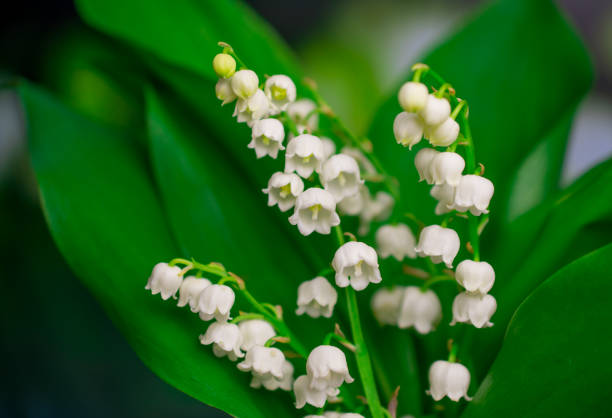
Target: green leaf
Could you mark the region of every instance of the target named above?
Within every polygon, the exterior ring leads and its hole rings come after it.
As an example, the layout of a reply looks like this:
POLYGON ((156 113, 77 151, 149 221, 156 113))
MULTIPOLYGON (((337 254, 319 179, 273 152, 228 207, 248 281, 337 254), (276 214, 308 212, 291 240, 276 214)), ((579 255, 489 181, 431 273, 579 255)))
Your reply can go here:
POLYGON ((612 292, 612 245, 608 245, 572 263, 550 277, 523 302, 512 318, 500 353, 473 400, 463 414, 464 418, 495 417, 608 417, 612 411, 609 405, 609 377, 612 373, 612 364, 609 357, 612 350, 612 333, 609 326, 612 321, 612 312, 609 308, 609 296, 612 292))
POLYGON ((48 223, 60 250, 72 268, 98 300, 146 365, 167 382, 199 400, 238 416, 263 417, 272 415, 293 416, 294 412, 290 402, 272 402, 274 395, 253 390, 248 387, 248 375, 238 372, 230 362, 216 358, 208 347, 204 348, 198 343, 198 335, 205 330, 205 325, 194 315, 145 291, 144 286, 154 264, 180 254, 162 211, 142 156, 129 140, 116 131, 108 129, 76 114, 46 94, 25 83, 19 87, 27 115, 31 154, 48 223))

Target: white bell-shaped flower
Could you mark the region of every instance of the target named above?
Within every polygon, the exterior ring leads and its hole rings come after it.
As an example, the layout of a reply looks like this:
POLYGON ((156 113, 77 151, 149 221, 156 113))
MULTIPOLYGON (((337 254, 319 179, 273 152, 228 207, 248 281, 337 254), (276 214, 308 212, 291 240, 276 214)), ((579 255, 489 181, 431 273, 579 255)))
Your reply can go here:
POLYGON ((418 114, 405 112, 401 112, 395 118, 393 126, 394 135, 397 143, 405 147, 408 147, 410 151, 413 146, 420 142, 423 136, 424 128, 424 123, 422 119, 418 114))
POLYGON ((336 347, 329 345, 320 345, 312 350, 308 356, 306 366, 307 374, 310 379, 310 388, 323 391, 332 388, 337 388, 345 382, 350 384, 354 379, 350 376, 346 359, 343 351, 336 347))
POLYGON ((231 361, 235 361, 239 358, 244 357, 244 353, 240 349, 242 341, 242 336, 237 325, 225 322, 213 322, 208 328, 205 334, 200 336, 200 344, 207 345, 213 344, 213 353, 218 357, 228 356, 231 361))
POLYGON ((251 70, 239 70, 232 76, 231 81, 231 86, 234 93, 239 99, 247 99, 254 95, 258 89, 259 81, 257 74, 251 70))
POLYGON ((438 225, 431 225, 424 228, 420 234, 418 244, 415 249, 419 257, 430 257, 433 263, 439 263, 444 262, 448 268, 452 268, 452 263, 460 248, 460 242, 458 234, 452 229, 448 228, 444 228, 438 225))
POLYGON ((433 160, 440 152, 435 150, 431 148, 423 148, 417 152, 414 162, 416 168, 419 175, 419 181, 425 180, 429 184, 433 184, 433 179, 431 171, 431 164, 433 160))
POLYGON ((497 304, 495 298, 489 294, 482 295, 478 294, 471 294, 466 292, 462 292, 455 297, 452 308, 453 314, 451 325, 458 323, 465 323, 472 324, 475 328, 491 327, 493 324, 490 319, 497 309, 497 304))
POLYGON ((270 106, 267 98, 261 89, 258 89, 253 95, 246 99, 240 99, 237 101, 233 116, 237 117, 238 123, 246 122, 248 126, 253 126, 254 122, 263 118, 269 115, 270 106))
POLYGON ((440 124, 450 117, 451 109, 449 101, 445 98, 437 98, 434 94, 430 94, 423 109, 418 113, 423 119, 426 125, 433 126, 440 124))
POLYGON ((375 236, 379 254, 383 259, 391 256, 395 257, 398 261, 402 261, 405 257, 416 258, 415 246, 416 242, 415 238, 410 229, 407 225, 401 223, 394 225, 382 225, 377 231, 375 236))
POLYGON ((290 103, 294 102, 296 98, 296 87, 291 78, 285 75, 275 75, 268 78, 266 81, 264 89, 267 96, 272 106, 278 111, 282 111, 286 109, 290 103))
POLYGON ((330 139, 326 137, 321 137, 320 139, 323 145, 324 155, 324 160, 328 159, 335 154, 336 150, 336 146, 334 142, 330 139))
POLYGON ((315 318, 322 316, 327 318, 331 317, 333 310, 338 298, 337 292, 325 277, 320 276, 311 280, 301 283, 298 288, 297 308, 296 315, 302 315, 305 313, 311 317, 315 318))
POLYGON ((272 391, 279 389, 286 391, 290 391, 293 386, 293 379, 294 367, 289 361, 285 360, 283 364, 282 371, 283 375, 281 379, 277 379, 277 378, 271 375, 271 376, 264 377, 257 374, 253 375, 250 385, 250 387, 255 388, 259 388, 263 386, 266 389, 272 391))
POLYGON ((312 388, 311 383, 311 378, 307 375, 302 375, 295 379, 293 384, 293 388, 296 399, 296 408, 299 409, 303 408, 307 404, 319 408, 323 407, 328 399, 337 396, 340 391, 336 388, 331 387, 320 390, 312 388))
POLYGON ((457 186, 461 180, 463 170, 465 167, 465 161, 459 154, 452 152, 441 152, 432 159, 430 166, 431 175, 434 183, 438 185, 446 183, 452 186, 457 186))
POLYGON ((231 87, 231 79, 220 79, 216 84, 215 89, 216 97, 222 101, 222 106, 226 104, 234 101, 237 97, 231 87))
POLYGON ((364 182, 360 177, 360 172, 358 164, 352 157, 344 154, 337 154, 325 161, 322 167, 320 178, 326 190, 330 192, 338 202, 357 193, 360 187, 364 182))
POLYGON ((446 183, 439 185, 434 185, 431 190, 430 195, 439 201, 435 209, 435 215, 441 215, 449 212, 454 209, 454 204, 455 192, 456 188, 446 183))
POLYGON ((179 300, 177 306, 182 307, 188 304, 193 312, 197 312, 197 306, 200 294, 206 288, 212 284, 208 279, 195 277, 196 276, 188 276, 183 281, 179 290, 179 300))
POLYGON ((145 287, 146 290, 151 290, 153 295, 160 293, 163 301, 175 296, 175 295, 182 283, 181 268, 176 266, 170 266, 166 263, 157 263, 154 267, 152 272, 145 287))
POLYGON ((492 266, 486 262, 480 262, 469 260, 464 260, 457 265, 455 276, 456 280, 461 286, 465 288, 467 292, 485 294, 489 292, 493 285, 495 280, 495 272, 492 266))
POLYGON ((242 336, 242 342, 241 349, 247 352, 255 346, 264 346, 267 341, 276 336, 276 332, 270 323, 262 319, 251 319, 239 322, 238 327, 242 336))
POLYGON ((432 364, 429 370, 429 378, 430 388, 427 392, 435 401, 439 401, 446 396, 457 403, 462 397, 469 401, 472 398, 467 395, 470 381, 470 374, 467 368, 461 364, 442 360, 438 360, 432 364))
POLYGON ((346 197, 338 203, 338 208, 341 213, 349 215, 357 215, 361 213, 364 208, 366 203, 370 197, 368 187, 362 184, 359 188, 358 192, 350 196, 346 197))
POLYGON ((308 134, 302 134, 294 138, 287 144, 285 167, 285 172, 291 172, 296 171, 302 178, 308 178, 314 171, 319 172, 321 168, 321 165, 325 158, 325 155, 322 142, 318 137, 308 134))
POLYGON ((227 321, 230 317, 230 312, 235 300, 235 296, 234 292, 229 286, 214 284, 205 288, 200 294, 197 305, 197 310, 201 319, 207 321, 215 318, 217 321, 222 322, 227 321))
POLYGON ((341 149, 341 153, 348 155, 354 158, 358 162, 361 172, 366 174, 371 175, 377 174, 376 168, 372 163, 360 149, 353 147, 346 146, 341 149))
POLYGON ((284 212, 290 209, 294 206, 296 199, 304 190, 304 184, 301 178, 294 173, 275 172, 271 177, 268 183, 268 187, 262 191, 268 195, 268 206, 273 206, 277 204, 280 210, 284 212))
POLYGON ((397 286, 391 289, 385 288, 377 290, 372 297, 371 302, 371 308, 376 319, 382 324, 393 325, 397 326, 399 317, 400 310, 405 288, 400 286, 397 286))
POLYGON ((285 355, 278 349, 273 347, 255 346, 248 351, 244 360, 236 365, 240 371, 251 371, 254 376, 258 376, 263 379, 274 377, 280 380, 283 378, 283 368, 285 360, 285 355))
POLYGON ((473 215, 478 216, 484 213, 488 213, 488 207, 494 192, 494 185, 489 179, 476 175, 463 175, 456 189, 454 200, 454 208, 461 212, 469 210, 473 215))
POLYGON ((439 124, 432 126, 429 125, 425 128, 424 133, 425 137, 429 140, 430 144, 434 146, 445 147, 449 146, 456 141, 459 134, 460 128, 459 124, 453 119, 449 117, 439 124))
POLYGON ((410 286, 405 288, 397 324, 401 329, 413 327, 421 334, 426 334, 432 331, 440 321, 442 317, 442 309, 440 301, 436 293, 429 289, 423 292, 420 287, 410 286))
POLYGON ((295 123, 300 133, 311 132, 318 128, 319 118, 318 114, 315 111, 317 107, 316 103, 309 99, 301 99, 287 105, 287 112, 295 123))
POLYGON ((248 146, 251 149, 255 149, 255 152, 258 159, 268 155, 273 158, 277 158, 278 152, 285 149, 282 144, 285 134, 283 125, 278 119, 271 118, 254 121, 252 132, 252 139, 248 146))
POLYGON ((337 286, 342 288, 350 285, 354 289, 358 291, 365 289, 369 283, 378 283, 382 280, 379 268, 378 259, 376 252, 373 248, 361 242, 350 241, 341 246, 336 252, 332 262, 332 266, 336 272, 335 279, 337 286))
POLYGON ((419 112, 424 109, 427 102, 429 93, 427 86, 422 83, 409 81, 403 84, 398 93, 398 100, 400 105, 406 112, 413 113, 419 112))
POLYGON ((340 224, 340 219, 336 211, 336 203, 333 195, 324 189, 316 188, 309 188, 298 196, 296 200, 294 214, 289 219, 290 224, 297 225, 299 232, 306 236, 315 231, 321 234, 330 234, 331 228, 340 224))

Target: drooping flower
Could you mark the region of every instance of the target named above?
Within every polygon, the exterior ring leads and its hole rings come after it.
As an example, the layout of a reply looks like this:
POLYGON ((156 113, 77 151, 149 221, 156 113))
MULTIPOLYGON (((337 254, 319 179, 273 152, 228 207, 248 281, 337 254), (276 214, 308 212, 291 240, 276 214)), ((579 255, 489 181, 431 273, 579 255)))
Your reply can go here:
POLYGON ((170 266, 166 263, 157 263, 154 267, 152 272, 145 287, 146 290, 151 290, 153 295, 160 293, 163 301, 175 296, 175 295, 182 283, 181 268, 176 266, 170 266))
POLYGON ((420 112, 426 105, 428 98, 428 90, 427 86, 419 82, 407 82, 403 84, 398 93, 398 100, 400 105, 406 112, 413 113, 420 112))
POLYGON ((336 252, 332 262, 332 266, 336 272, 335 279, 337 286, 342 288, 350 285, 354 289, 358 291, 365 289, 369 283, 378 283, 382 280, 379 268, 378 259, 376 252, 373 248, 361 242, 350 241, 342 245, 336 252))
POLYGON ((211 320, 213 318, 220 322, 223 322, 228 320, 230 316, 230 311, 236 298, 234 292, 229 286, 214 284, 205 288, 200 294, 197 305, 197 310, 201 319, 205 321, 211 320))
POLYGON ((200 344, 207 345, 213 344, 213 353, 218 357, 228 356, 231 361, 235 361, 239 358, 245 357, 240 348, 242 341, 242 337, 239 329, 237 325, 225 322, 213 322, 208 328, 205 334, 200 336, 200 344))
POLYGON ((318 128, 319 118, 318 114, 315 111, 317 107, 316 103, 309 99, 300 99, 288 105, 287 112, 297 126, 298 132, 302 133, 307 132, 313 132, 318 128))
POLYGON ((275 172, 271 177, 268 183, 268 187, 262 191, 268 195, 268 206, 273 206, 277 203, 280 210, 284 212, 290 209, 294 206, 296 199, 304 190, 304 184, 301 178, 294 173, 275 172))
POLYGON ((489 292, 493 285, 495 280, 495 272, 492 266, 486 262, 478 262, 470 260, 464 260, 457 265, 455 277, 458 283, 465 288, 467 292, 485 294, 489 292))
POLYGON ((446 396, 457 403, 462 397, 469 401, 472 398, 467 395, 470 381, 470 374, 467 368, 461 364, 442 360, 438 360, 432 364, 429 370, 429 378, 430 388, 428 392, 435 401, 439 401, 446 396))
POLYGON ((408 147, 410 151, 413 146, 420 142, 423 136, 424 127, 424 123, 421 117, 415 113, 401 112, 395 118, 393 126, 394 135, 397 143, 405 147, 408 147))
POLYGON ((360 149, 353 147, 346 146, 341 149, 341 153, 353 157, 357 162, 359 166, 362 173, 370 175, 375 175, 377 173, 376 169, 372 163, 360 149))
POLYGON ((478 294, 471 294, 466 292, 462 292, 455 297, 452 308, 453 314, 451 325, 458 323, 466 323, 471 324, 477 328, 490 327, 494 325, 489 320, 495 312, 497 307, 496 299, 489 294, 482 295, 478 294))
POLYGON ((275 75, 268 78, 266 81, 264 89, 267 96, 272 106, 278 111, 286 110, 289 104, 295 101, 296 97, 296 87, 291 78, 285 75, 275 75))
POLYGON ((423 148, 416 153, 414 163, 416 168, 419 175, 419 181, 425 180, 429 184, 433 184, 433 177, 431 171, 431 164, 433 160, 440 152, 435 150, 431 148, 423 148))
POLYGON ((426 125, 433 126, 440 124, 450 117, 451 108, 449 101, 445 98, 439 98, 430 93, 424 107, 419 113, 419 114, 423 119, 426 125))
POLYGON ((415 238, 410 229, 407 225, 401 223, 394 225, 384 225, 379 228, 376 233, 376 241, 379 253, 382 258, 386 258, 390 256, 395 257, 398 261, 402 261, 405 257, 416 258, 416 253, 414 249, 416 242, 415 238))
POLYGON ((385 288, 380 289, 375 292, 371 300, 371 308, 376 319, 382 324, 393 325, 397 326, 398 322, 401 305, 404 294, 404 287, 396 286, 391 289, 385 288))
POLYGON ((320 390, 312 388, 311 383, 311 378, 307 375, 302 375, 295 379, 293 386, 296 399, 296 408, 299 409, 303 408, 307 403, 315 407, 319 408, 323 407, 328 399, 337 396, 339 389, 331 387, 320 390))
POLYGON ((421 231, 417 247, 415 249, 419 257, 430 257, 433 263, 439 263, 444 262, 448 268, 452 268, 452 263, 458 252, 460 247, 460 242, 458 234, 452 229, 448 228, 444 228, 438 225, 431 225, 426 227, 421 231))
POLYGON ((233 115, 236 116, 239 123, 246 122, 248 126, 253 126, 254 122, 266 117, 269 113, 269 101, 261 89, 257 89, 253 95, 245 99, 238 99, 233 115))
POLYGON ((435 198, 438 202, 435 209, 435 215, 441 215, 450 212, 454 207, 455 190, 456 188, 446 183, 439 185, 434 185, 430 191, 430 195, 435 198))
POLYGON ((287 146, 285 168, 285 172, 291 172, 296 171, 302 178, 308 178, 314 171, 319 172, 325 157, 322 141, 317 137, 309 134, 302 134, 292 139, 291 139, 287 146))
POLYGON ((222 101, 222 106, 226 104, 234 101, 237 97, 231 87, 231 79, 219 79, 215 87, 215 92, 218 99, 222 101))
POLYGON ((357 193, 360 187, 364 182, 360 177, 360 172, 358 164, 352 157, 344 154, 337 154, 325 161, 322 167, 321 174, 321 180, 326 190, 330 192, 338 202, 357 193))
POLYGON ((474 175, 466 175, 462 176, 456 189, 454 200, 454 209, 461 212, 469 210, 473 215, 478 216, 484 213, 488 213, 488 207, 494 192, 494 185, 490 180, 480 176, 474 175))
POLYGON ((337 388, 345 382, 350 384, 354 380, 349 373, 345 355, 339 348, 329 345, 320 345, 312 350, 307 359, 306 367, 308 376, 310 379, 310 388, 322 391, 332 388, 337 388))
POLYGON ((259 81, 257 75, 254 71, 250 70, 239 70, 232 76, 231 81, 231 86, 234 93, 239 99, 247 99, 254 95, 258 89, 259 81))
POLYGON ((213 62, 213 68, 218 77, 223 79, 227 79, 233 76, 235 72, 236 66, 236 61, 231 55, 223 53, 219 53, 214 57, 213 62))
POLYGON ((255 120, 252 129, 252 139, 248 146, 251 149, 255 149, 255 152, 258 159, 268 155, 273 158, 277 158, 278 152, 285 149, 282 144, 285 134, 283 125, 279 120, 272 118, 255 120))
POLYGON ((281 351, 274 347, 254 346, 248 351, 244 360, 237 364, 238 369, 246 372, 251 371, 254 376, 256 375, 263 379, 274 377, 280 380, 283 378, 283 368, 285 360, 285 357, 281 351))
POLYGON ((182 307, 188 304, 193 312, 197 312, 197 306, 200 294, 207 287, 211 285, 211 283, 208 279, 195 277, 196 276, 188 276, 183 281, 179 290, 179 300, 177 306, 182 307))
POLYGON ((251 379, 250 387, 255 388, 259 388, 262 386, 266 389, 272 391, 279 389, 286 391, 290 391, 293 386, 293 379, 294 367, 289 361, 285 360, 283 364, 282 371, 283 375, 281 379, 279 379, 272 375, 265 377, 261 376, 258 374, 253 374, 252 381, 251 379))
POLYGON ((331 228, 340 224, 340 219, 335 210, 336 206, 335 200, 332 194, 325 190, 318 188, 310 188, 299 195, 296 200, 294 213, 289 219, 290 224, 297 225, 299 232, 306 236, 315 231, 321 234, 330 234, 331 228))
POLYGON ((349 215, 357 215, 364 209, 366 201, 370 198, 368 187, 362 184, 359 188, 358 192, 350 196, 346 197, 337 204, 338 208, 341 213, 349 215))
POLYGON ((270 323, 262 319, 251 319, 239 322, 238 327, 242 336, 242 342, 241 349, 247 352, 255 346, 264 346, 267 341, 276 336, 276 332, 270 323))
POLYGON ((459 134, 460 128, 459 124, 453 119, 449 117, 439 124, 437 125, 427 125, 424 130, 424 135, 429 141, 431 145, 436 146, 445 147, 450 145, 455 142, 459 134))
POLYGON ((398 326, 403 329, 413 327, 421 334, 426 334, 432 331, 440 321, 442 317, 442 309, 440 301, 437 295, 431 290, 422 291, 420 287, 410 286, 405 288, 398 320, 398 326))
POLYGON ((338 298, 337 292, 324 277, 319 276, 311 280, 301 283, 298 288, 297 308, 296 313, 298 315, 306 314, 314 318, 321 316, 328 318, 332 316, 333 310, 338 298))
POLYGON ((433 181, 436 185, 440 185, 446 183, 452 186, 457 186, 461 181, 463 169, 465 168, 465 161, 459 154, 452 152, 441 152, 432 159, 430 165, 431 176, 433 181))
POLYGON ((335 154, 336 150, 336 146, 334 142, 330 139, 326 137, 321 137, 320 139, 323 145, 324 155, 324 161, 328 159, 335 154))

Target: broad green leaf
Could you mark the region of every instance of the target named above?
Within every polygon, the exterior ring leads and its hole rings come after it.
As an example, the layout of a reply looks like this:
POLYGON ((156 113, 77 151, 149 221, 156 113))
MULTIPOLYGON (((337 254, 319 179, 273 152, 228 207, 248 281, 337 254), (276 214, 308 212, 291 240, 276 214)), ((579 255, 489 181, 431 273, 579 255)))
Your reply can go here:
POLYGON ((72 268, 99 301, 146 365, 167 382, 199 400, 235 415, 244 417, 293 416, 294 412, 290 402, 273 402, 274 395, 250 390, 247 375, 237 373, 231 362, 215 358, 210 349, 199 345, 198 336, 206 326, 193 314, 145 291, 144 286, 154 263, 175 257, 181 252, 176 245, 148 174, 144 156, 139 154, 130 141, 119 133, 92 122, 76 114, 46 94, 24 83, 20 88, 27 116, 32 161, 35 170, 48 223, 60 250, 72 268))
POLYGON ((609 402, 609 377, 612 373, 612 366, 609 356, 612 351, 612 335, 609 325, 612 321, 612 312, 609 307, 609 296, 612 292, 612 245, 608 245, 577 260, 551 276, 524 301, 514 315, 507 331, 501 351, 475 396, 462 416, 466 418, 495 417, 608 417, 612 412, 609 402))

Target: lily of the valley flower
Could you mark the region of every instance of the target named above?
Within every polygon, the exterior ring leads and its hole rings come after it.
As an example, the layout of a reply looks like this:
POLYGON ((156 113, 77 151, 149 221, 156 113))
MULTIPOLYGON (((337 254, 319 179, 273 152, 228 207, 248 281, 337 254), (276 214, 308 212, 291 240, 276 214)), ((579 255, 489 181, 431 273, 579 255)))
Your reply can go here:
POLYGON ((483 295, 464 292, 458 294, 454 299, 452 308, 453 314, 451 325, 458 323, 465 323, 472 324, 475 328, 491 327, 493 324, 490 319, 497 309, 497 304, 495 298, 488 294, 483 295))
POLYGON ((330 192, 338 202, 357 193, 360 187, 364 182, 360 177, 360 172, 358 164, 352 157, 344 154, 337 154, 325 161, 322 167, 321 174, 321 180, 326 190, 330 192))
POLYGON ((316 103, 309 99, 300 99, 288 105, 287 112, 295 123, 300 133, 311 132, 318 128, 319 116, 315 111, 317 107, 316 103))
POLYGON ((445 147, 451 145, 457 139, 460 129, 459 124, 453 119, 449 117, 439 124, 432 126, 429 125, 425 127, 424 132, 425 136, 433 146, 445 147))
POLYGON ((324 155, 324 161, 328 159, 333 155, 335 154, 336 150, 336 146, 334 142, 330 139, 326 137, 321 137, 320 139, 323 145, 324 155))
POLYGON ((245 99, 240 99, 237 101, 233 116, 236 116, 239 123, 246 122, 248 126, 253 126, 254 122, 268 116, 270 108, 269 102, 263 91, 258 88, 253 95, 245 99))
POLYGON ((218 322, 223 322, 228 320, 230 316, 230 312, 235 300, 235 296, 234 292, 229 286, 214 284, 207 287, 201 292, 198 300, 197 309, 202 320, 207 321, 215 318, 218 322))
POLYGON ((282 111, 286 109, 290 103, 294 102, 296 98, 296 87, 291 78, 285 75, 275 75, 268 78, 266 81, 264 89, 267 96, 272 106, 278 111, 282 111))
POLYGON ((255 152, 258 159, 268 155, 273 158, 277 158, 278 152, 285 149, 282 144, 285 134, 283 125, 279 120, 271 118, 254 121, 252 132, 252 139, 248 146, 251 149, 255 149, 255 152))
POLYGON ((215 87, 215 92, 218 99, 222 101, 222 106, 226 104, 234 101, 237 97, 234 92, 231 86, 231 79, 219 79, 215 87))
POLYGON ((213 353, 218 357, 228 356, 228 357, 232 362, 244 356, 241 350, 242 337, 239 329, 237 325, 225 322, 213 322, 208 328, 205 334, 200 336, 200 344, 207 345, 213 344, 213 353))
POLYGON ((368 193, 364 202, 364 206, 360 214, 360 223, 358 231, 359 235, 364 235, 368 233, 371 221, 386 221, 392 213, 395 201, 389 193, 382 191, 378 191, 373 199, 368 193))
POLYGON ((382 258, 386 258, 390 256, 395 257, 398 261, 402 261, 405 257, 416 258, 416 253, 414 249, 416 243, 414 235, 408 226, 402 223, 394 225, 385 225, 380 227, 376 233, 376 241, 379 253, 382 258))
POLYGON ((430 94, 427 99, 426 104, 419 114, 423 119, 426 125, 431 126, 439 125, 447 119, 449 118, 451 110, 449 101, 445 98, 437 98, 434 94, 430 94))
POLYGON ((177 306, 182 307, 188 304, 193 312, 197 312, 197 306, 200 294, 207 287, 211 285, 211 283, 208 279, 195 277, 196 276, 188 276, 183 281, 179 290, 179 300, 177 306))
POLYGON ((457 186, 461 181, 463 169, 465 168, 465 161, 459 154, 452 152, 441 152, 434 157, 431 161, 430 168, 432 180, 436 185, 440 185, 446 183, 452 186, 457 186))
POLYGON ((377 174, 376 168, 372 163, 360 149, 353 147, 346 146, 341 149, 341 153, 348 155, 352 157, 356 160, 359 165, 361 172, 369 175, 373 175, 377 174))
POLYGON ((332 194, 325 190, 318 188, 310 188, 299 195, 296 200, 294 213, 289 219, 290 224, 297 225, 299 232, 306 236, 315 231, 321 234, 330 234, 331 228, 340 224, 340 219, 336 211, 336 203, 332 194))
POLYGON ((404 296, 405 288, 400 286, 397 286, 391 289, 385 288, 377 290, 374 294, 371 300, 371 308, 376 319, 382 324, 391 325, 396 325, 397 327, 400 312, 401 304, 404 296))
POLYGON ((311 317, 315 318, 322 316, 327 318, 331 317, 333 310, 338 298, 337 292, 324 277, 319 276, 311 280, 301 283, 298 288, 297 308, 296 315, 302 315, 305 313, 311 317))
POLYGON ((350 241, 341 246, 336 252, 332 262, 332 266, 336 273, 335 277, 336 285, 341 288, 351 286, 358 291, 365 289, 369 283, 378 283, 382 280, 379 268, 378 259, 376 252, 373 248, 361 242, 350 241))
POLYGON ((419 287, 414 286, 410 286, 405 288, 398 320, 398 326, 401 328, 408 328, 413 327, 421 334, 426 334, 432 331, 437 325, 442 317, 442 309, 440 301, 436 294, 431 290, 422 291, 419 287))
POLYGON ((465 175, 461 177, 455 193, 454 200, 454 209, 461 212, 469 210, 473 215, 477 216, 488 213, 488 207, 494 192, 494 185, 490 180, 480 176, 474 175, 465 175))
POLYGON ((274 376, 263 377, 257 374, 253 375, 250 385, 253 388, 259 388, 262 386, 266 389, 272 391, 279 389, 286 391, 290 391, 293 386, 293 379, 294 367, 289 361, 285 360, 283 364, 282 371, 283 376, 280 380, 274 376))
POLYGON ((462 397, 469 401, 471 398, 466 394, 469 387, 470 379, 470 374, 467 368, 461 364, 440 360, 432 364, 429 370, 429 378, 430 388, 428 392, 435 401, 439 401, 446 396, 457 403, 462 397))
POLYGON ((452 268, 452 263, 458 252, 460 247, 460 242, 458 234, 452 229, 442 227, 438 225, 431 225, 424 228, 420 234, 418 244, 415 250, 420 257, 430 257, 433 263, 439 263, 444 262, 448 268, 452 268))
POLYGON ((357 215, 364 209, 366 201, 370 198, 368 187, 362 184, 359 188, 358 192, 350 196, 346 197, 338 203, 338 208, 341 213, 349 215, 357 215))
POLYGON ((314 171, 319 172, 321 168, 321 165, 325 158, 325 154, 321 140, 317 137, 309 134, 303 134, 291 139, 287 146, 285 168, 285 172, 291 172, 296 171, 302 178, 308 178, 314 171))
POLYGON ((495 280, 495 273, 493 268, 488 262, 478 262, 470 260, 464 260, 457 266, 455 276, 458 283, 465 288, 467 292, 485 294, 489 292, 493 285, 495 280))
POLYGON ((447 213, 453 210, 454 205, 455 191, 455 187, 445 183, 440 185, 434 185, 430 191, 430 195, 435 198, 438 202, 435 209, 435 215, 441 215, 447 213))
POLYGON ((285 357, 279 349, 273 347, 255 346, 248 351, 244 360, 237 364, 238 369, 246 372, 251 371, 254 376, 258 376, 263 379, 274 377, 277 379, 282 380, 283 376, 283 368, 285 360, 285 357))
POLYGON ((413 146, 420 142, 423 136, 424 128, 424 123, 422 119, 418 114, 405 112, 401 112, 395 118, 393 126, 394 135, 397 143, 405 147, 408 147, 410 151, 413 146))
POLYGON ((242 340, 241 349, 247 352, 255 346, 264 346, 268 340, 276 336, 276 332, 270 323, 262 319, 251 319, 239 322, 238 327, 242 336, 242 340))
POLYGON ((182 283, 181 268, 176 266, 170 266, 166 263, 157 263, 154 267, 152 272, 145 287, 146 290, 151 290, 153 295, 160 293, 163 300, 166 300, 175 295, 182 283))
POLYGON ((227 79, 231 77, 235 73, 236 65, 236 61, 230 54, 220 53, 215 56, 213 60, 213 68, 218 77, 223 79, 227 79))
POLYGON ((257 75, 254 71, 250 70, 239 70, 232 76, 231 81, 231 86, 234 93, 239 99, 247 99, 254 95, 258 89, 259 81, 257 75))
POLYGON ((428 90, 427 86, 419 82, 407 82, 403 84, 398 93, 398 99, 400 106, 407 112, 414 113, 420 112, 426 105, 428 98, 428 90))
POLYGON ((308 376, 310 379, 309 387, 313 389, 322 391, 331 388, 337 388, 345 382, 350 384, 354 380, 349 373, 345 355, 339 348, 329 345, 320 345, 311 351, 307 359, 306 367, 308 376))
POLYGON ((419 174, 419 181, 425 180, 429 184, 433 184, 433 177, 431 171, 431 164, 433 160, 440 152, 435 150, 431 148, 423 148, 417 152, 414 162, 416 168, 419 174))
POLYGON ((304 184, 301 178, 294 173, 275 172, 271 177, 268 183, 268 187, 262 191, 268 195, 268 206, 273 206, 277 203, 279 208, 283 213, 294 206, 296 199, 304 190, 304 184))
POLYGON ((311 378, 307 375, 303 375, 294 380, 293 388, 296 399, 296 408, 299 409, 303 408, 307 404, 319 408, 323 407, 328 399, 337 396, 340 391, 336 388, 330 387, 322 390, 318 390, 311 387, 311 378))

